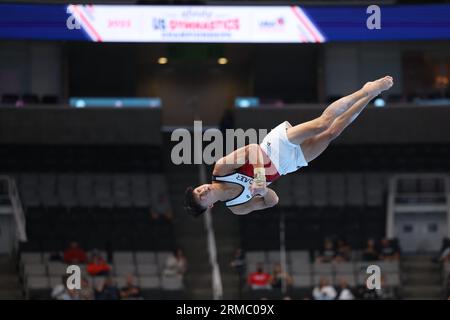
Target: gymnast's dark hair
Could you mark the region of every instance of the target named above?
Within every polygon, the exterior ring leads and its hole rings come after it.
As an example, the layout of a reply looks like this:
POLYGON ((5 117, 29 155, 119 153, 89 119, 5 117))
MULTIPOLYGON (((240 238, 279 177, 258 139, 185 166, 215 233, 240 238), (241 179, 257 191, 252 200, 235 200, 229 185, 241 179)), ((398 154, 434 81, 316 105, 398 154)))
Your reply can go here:
POLYGON ((195 217, 199 216, 206 211, 207 208, 204 207, 199 204, 194 196, 193 189, 194 191, 193 187, 188 187, 185 192, 185 197, 184 208, 186 212, 195 217))

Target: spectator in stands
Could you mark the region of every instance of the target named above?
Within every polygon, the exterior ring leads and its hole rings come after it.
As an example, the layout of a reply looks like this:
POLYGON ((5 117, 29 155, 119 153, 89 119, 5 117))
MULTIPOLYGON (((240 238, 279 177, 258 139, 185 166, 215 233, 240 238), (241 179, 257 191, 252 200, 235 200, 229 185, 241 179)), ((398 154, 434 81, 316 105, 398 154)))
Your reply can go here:
POLYGON ((319 254, 320 255, 316 257, 316 262, 323 263, 327 263, 331 262, 335 259, 336 253, 332 240, 328 238, 327 237, 324 241, 324 245, 319 254))
POLYGON ((72 243, 71 241, 69 248, 67 248, 64 252, 64 261, 69 264, 72 264, 85 263, 87 259, 86 252, 81 248, 79 246, 77 242, 73 241, 72 243))
POLYGON ((343 239, 339 239, 337 243, 336 255, 334 261, 334 262, 338 263, 351 261, 351 256, 352 254, 350 245, 344 240, 343 239))
POLYGON ((448 239, 444 239, 443 242, 442 249, 441 247, 439 258, 438 257, 439 262, 446 263, 450 261, 450 240, 448 239))
POLYGON ((98 300, 119 300, 120 298, 120 292, 116 285, 111 277, 107 277, 109 278, 106 278, 103 284, 98 288, 97 289, 95 293, 95 299, 98 300))
POLYGON ((366 284, 367 278, 370 276, 366 276, 365 281, 364 279, 364 284, 358 286, 356 291, 356 295, 359 299, 366 300, 374 300, 378 299, 378 295, 376 290, 372 289, 369 289, 366 284))
POLYGON ((54 262, 52 261, 58 262, 56 261, 60 262, 64 260, 63 257, 60 252, 51 252, 49 256, 48 260, 54 262))
POLYGON ((282 271, 282 268, 280 263, 275 263, 271 279, 271 287, 274 289, 280 289, 281 291, 282 286, 282 282, 285 281, 286 285, 286 286, 289 290, 293 283, 293 280, 290 274, 282 271))
POLYGON ((450 273, 447 278, 446 296, 446 299, 449 300, 450 300, 450 273))
POLYGON ((170 256, 166 259, 164 268, 163 273, 164 276, 178 276, 182 278, 186 272, 187 268, 187 261, 182 250, 178 249, 174 251, 173 255, 170 256))
POLYGON ((314 300, 333 300, 335 299, 337 295, 336 291, 334 287, 330 285, 330 282, 328 278, 324 277, 323 277, 321 278, 320 278, 318 286, 314 287, 312 295, 314 300))
POLYGON ((395 300, 400 299, 400 296, 398 291, 398 287, 390 286, 389 287, 386 283, 386 275, 381 275, 381 278, 380 289, 375 290, 377 295, 376 299, 389 300, 395 300))
POLYGON ((248 277, 248 283, 251 289, 255 290, 266 289, 271 289, 271 277, 269 273, 265 272, 263 266, 260 262, 257 266, 256 271, 251 273, 248 277))
POLYGON ((235 250, 234 254, 233 259, 230 263, 230 267, 233 268, 238 275, 239 279, 239 292, 241 295, 241 290, 244 285, 244 279, 246 271, 246 265, 245 254, 241 248, 239 248, 235 250))
POLYGON ((79 299, 82 300, 94 300, 94 291, 87 278, 83 277, 81 280, 81 288, 79 292, 79 299))
POLYGON ((157 220, 163 217, 167 220, 169 221, 173 220, 173 214, 167 194, 163 193, 159 193, 157 196, 155 201, 153 201, 151 209, 151 215, 152 219, 157 220))
POLYGON ((61 283, 53 287, 51 294, 51 298, 57 300, 72 300, 66 285, 69 275, 64 275, 62 278, 61 283))
POLYGON ((128 275, 126 279, 126 284, 120 291, 120 295, 121 299, 126 300, 139 300, 143 299, 140 287, 135 284, 135 279, 133 275, 128 275))
POLYGON ((343 278, 342 277, 339 281, 339 284, 337 292, 337 300, 354 300, 354 295, 348 284, 347 280, 343 278))
MULTIPOLYGON (((357 291, 357 295, 360 299, 367 300, 376 300, 381 299, 385 300, 394 299, 401 299, 398 288, 396 287, 386 285, 386 276, 382 274, 380 281, 380 289, 369 289, 366 284, 359 286, 357 291)), ((366 278, 366 281, 369 276, 369 274, 366 278)))
POLYGON ((99 253, 98 251, 94 250, 92 254, 91 260, 89 262, 87 266, 87 271, 90 275, 95 276, 105 275, 109 275, 110 272, 112 268, 111 267, 99 253))
POLYGON ((238 274, 241 274, 245 273, 246 263, 245 259, 245 255, 242 249, 240 248, 239 248, 235 250, 234 254, 233 259, 230 263, 230 267, 234 269, 238 274))
POLYGON ((363 252, 362 256, 362 260, 365 261, 369 262, 370 261, 374 261, 378 260, 379 256, 379 254, 376 248, 375 241, 372 239, 368 239, 366 247, 363 252))
POLYGON ((379 258, 380 260, 389 261, 398 261, 400 257, 399 249, 388 239, 384 237, 381 241, 380 254, 379 258))

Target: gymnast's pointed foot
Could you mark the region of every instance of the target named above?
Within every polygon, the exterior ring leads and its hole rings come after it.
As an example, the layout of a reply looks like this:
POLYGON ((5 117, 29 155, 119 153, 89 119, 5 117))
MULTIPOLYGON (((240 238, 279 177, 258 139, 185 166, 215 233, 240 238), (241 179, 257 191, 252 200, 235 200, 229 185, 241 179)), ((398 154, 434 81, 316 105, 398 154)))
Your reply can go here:
POLYGON ((372 96, 376 96, 380 94, 380 93, 389 89, 393 86, 393 78, 390 76, 386 76, 384 77, 371 82, 367 82, 363 87, 363 89, 368 95, 372 96))

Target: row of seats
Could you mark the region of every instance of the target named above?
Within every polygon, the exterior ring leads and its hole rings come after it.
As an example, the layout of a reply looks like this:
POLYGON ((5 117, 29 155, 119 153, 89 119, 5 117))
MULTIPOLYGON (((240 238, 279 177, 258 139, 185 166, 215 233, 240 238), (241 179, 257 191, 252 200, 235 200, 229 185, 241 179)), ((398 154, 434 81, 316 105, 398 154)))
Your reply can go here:
POLYGON ((133 224, 129 224, 109 229, 104 230, 100 233, 96 231, 103 226, 94 226, 90 225, 85 227, 81 225, 75 229, 69 230, 70 224, 63 226, 54 226, 59 228, 57 234, 53 234, 43 235, 34 233, 30 233, 28 241, 20 244, 21 250, 31 252, 46 250, 47 251, 56 251, 63 250, 69 242, 75 240, 86 249, 123 250, 149 250, 162 251, 173 250, 175 246, 174 231, 172 225, 168 223, 150 228, 144 225, 139 227, 133 224))
MULTIPOLYGON (((111 254, 113 264, 119 264, 117 265, 138 264, 151 265, 153 264, 162 267, 167 259, 172 253, 168 251, 155 252, 151 251, 139 251, 135 252, 131 251, 116 251, 111 254)), ((56 263, 51 261, 50 257, 56 253, 53 252, 21 252, 19 259, 20 263, 24 265, 36 265, 40 264, 44 265, 52 263, 56 263)), ((104 258, 108 257, 108 253, 105 251, 97 251, 104 258)), ((87 255, 91 256, 94 252, 88 252, 87 255)), ((60 251, 58 255, 62 256, 64 254, 60 251)))
MULTIPOLYGON (((380 267, 381 273, 385 276, 386 284, 390 286, 399 286, 401 282, 400 277, 400 266, 398 262, 375 261, 371 262, 363 262, 359 259, 359 255, 355 255, 355 260, 351 262, 333 263, 310 263, 310 252, 306 251, 286 251, 286 271, 293 276, 293 286, 298 288, 307 287, 318 284, 321 278, 326 277, 333 283, 337 284, 340 280, 345 279, 350 286, 364 284, 368 275, 367 271, 368 265, 375 265, 380 267)), ((280 262, 280 251, 251 251, 246 253, 246 266, 247 275, 255 271, 258 264, 263 263, 264 271, 271 273, 274 263, 280 262)))
MULTIPOLYGON (((137 276, 137 283, 144 291, 167 290, 182 290, 184 286, 183 281, 181 277, 165 276, 163 272, 164 267, 167 257, 171 255, 171 252, 161 252, 141 251, 137 252, 125 251, 112 253, 112 268, 111 275, 119 287, 124 287, 126 280, 126 276, 131 274, 137 276)), ((67 274, 67 269, 68 265, 66 263, 50 260, 51 252, 22 252, 19 257, 20 267, 20 273, 24 289, 27 295, 32 297, 35 292, 44 291, 43 298, 47 295, 49 289, 61 283, 63 276, 67 274)), ((79 264, 82 276, 86 278, 92 286, 97 287, 105 280, 105 276, 98 276, 92 277, 87 273, 85 264, 79 264)), ((100 255, 107 258, 107 252, 101 251, 100 255)))
POLYGON ((23 251, 59 251, 65 249, 69 242, 75 240, 85 249, 101 249, 118 251, 123 250, 155 250, 159 251, 172 250, 174 246, 174 233, 173 224, 165 219, 153 220, 150 215, 150 208, 78 208, 27 208, 26 217, 27 221, 26 228, 29 241, 20 245, 23 251))
POLYGON ((301 169, 302 172, 356 172, 372 171, 376 170, 382 172, 437 172, 448 171, 450 168, 450 150, 446 144, 424 144, 360 145, 340 145, 336 144, 328 147, 326 152, 326 156, 320 156, 313 161, 313 165, 301 169))
POLYGON ((20 195, 23 203, 27 207, 35 207, 39 206, 52 207, 62 206, 68 208, 77 206, 86 207, 105 207, 109 208, 114 207, 143 207, 152 205, 159 206, 169 206, 167 195, 167 185, 164 176, 160 174, 147 175, 145 174, 21 174, 16 177, 20 195))
POLYGON ((21 174, 16 176, 20 195, 26 209, 27 229, 28 242, 22 245, 22 249, 26 251, 53 251, 62 250, 70 241, 77 240, 85 249, 95 248, 113 250, 172 250, 174 246, 173 226, 170 222, 165 220, 156 222, 151 219, 151 212, 171 212, 171 206, 168 196, 168 189, 165 177, 161 174, 73 174, 43 173, 39 174, 21 174))
MULTIPOLYGON (((153 146, 50 146, 16 145, 3 145, 0 151, 0 167, 5 172, 32 172, 40 171, 55 172, 156 172, 161 172, 162 166, 161 148, 153 146)), ((332 145, 327 149, 326 156, 315 159, 313 165, 301 169, 301 173, 346 172, 370 172, 375 170, 382 172, 435 172, 448 171, 450 167, 450 152, 447 144, 387 145, 338 145, 332 145)), ((170 145, 170 133, 164 137, 166 143, 170 145)))
POLYGON ((284 216, 285 234, 285 244, 288 250, 309 250, 319 249, 323 242, 323 239, 331 236, 336 237, 344 236, 352 248, 361 249, 369 237, 376 238, 382 238, 385 233, 386 212, 383 207, 368 208, 360 207, 345 207, 341 208, 331 207, 318 208, 314 207, 287 207, 283 208, 275 207, 261 212, 256 212, 240 219, 240 230, 242 246, 247 250, 278 250, 280 246, 280 219, 284 216))
MULTIPOLYGON (((293 284, 293 288, 307 288, 318 285, 321 279, 327 279, 330 283, 334 285, 338 285, 343 280, 351 287, 353 287, 361 285, 365 285, 368 277, 367 273, 364 272, 352 273, 328 274, 292 274, 293 284)), ((401 273, 393 273, 384 274, 385 281, 385 285, 391 287, 400 287, 402 282, 401 277, 401 273)))
POLYGON ((442 273, 442 277, 444 280, 444 286, 447 286, 448 284, 448 280, 450 276, 450 262, 448 262, 443 264, 442 273))
MULTIPOLYGON (((182 279, 178 277, 141 276, 136 278, 136 285, 140 286, 144 297, 149 299, 156 298, 160 299, 165 296, 165 291, 174 291, 179 294, 173 298, 181 297, 184 286, 182 279)), ((49 299, 51 290, 55 286, 61 284, 62 278, 58 276, 29 276, 24 283, 24 288, 25 296, 30 299, 40 298, 43 299, 49 299)), ((104 282, 105 277, 88 277, 88 282, 96 288, 104 282)), ((126 282, 126 277, 114 277, 113 279, 119 288, 123 287, 126 282)))
POLYGON ((374 207, 381 206, 384 201, 384 196, 387 190, 389 174, 373 173, 368 173, 364 174, 360 173, 317 173, 311 174, 299 172, 287 176, 274 183, 273 187, 279 196, 281 206, 318 207, 324 207, 331 206, 335 207, 354 206, 363 206, 374 207))
POLYGON ((0 167, 3 173, 9 174, 14 173, 58 172, 61 173, 73 172, 82 173, 86 172, 107 173, 115 172, 120 173, 124 172, 131 173, 157 173, 163 171, 163 166, 161 154, 161 147, 148 145, 129 146, 115 145, 101 145, 91 146, 81 145, 59 146, 52 145, 48 146, 40 145, 2 145, 0 152, 0 167))

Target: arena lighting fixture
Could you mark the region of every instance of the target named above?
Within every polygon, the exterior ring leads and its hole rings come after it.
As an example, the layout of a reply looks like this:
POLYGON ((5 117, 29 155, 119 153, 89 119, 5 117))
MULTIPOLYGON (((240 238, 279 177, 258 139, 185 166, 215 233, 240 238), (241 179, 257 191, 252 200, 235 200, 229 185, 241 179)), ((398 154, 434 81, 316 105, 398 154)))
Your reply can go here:
POLYGON ((102 108, 100 107, 109 108, 161 108, 162 104, 161 102, 161 98, 157 97, 136 98, 134 97, 71 97, 69 100, 70 107, 77 108, 102 108))
POLYGON ((378 98, 374 100, 374 106, 377 107, 385 107, 386 105, 386 103, 384 99, 382 98, 378 98))
POLYGON ((168 59, 165 57, 162 57, 158 58, 158 64, 159 64, 163 65, 168 63, 168 59))
POLYGON ((228 63, 228 59, 224 57, 220 57, 217 61, 218 64, 223 65, 227 64, 228 63))
POLYGON ((235 107, 242 108, 258 107, 260 103, 259 98, 257 97, 237 97, 235 100, 235 107))

